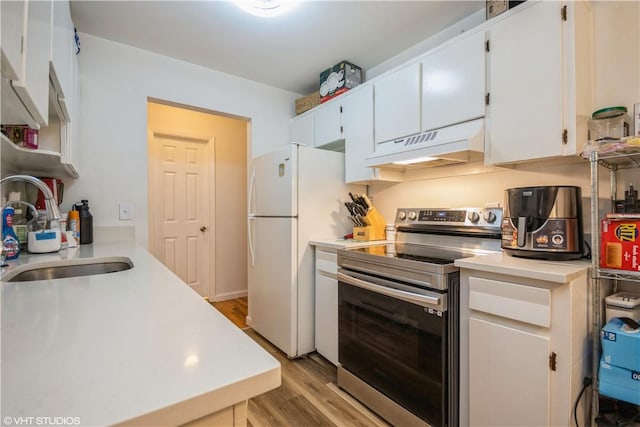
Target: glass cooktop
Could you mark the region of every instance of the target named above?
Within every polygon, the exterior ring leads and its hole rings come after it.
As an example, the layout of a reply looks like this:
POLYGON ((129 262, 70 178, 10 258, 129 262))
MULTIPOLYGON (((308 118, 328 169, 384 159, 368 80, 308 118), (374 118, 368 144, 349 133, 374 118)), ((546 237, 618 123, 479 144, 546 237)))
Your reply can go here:
POLYGON ((393 244, 378 245, 353 249, 349 249, 349 252, 354 252, 376 256, 416 261, 440 265, 452 264, 457 259, 473 256, 473 253, 466 252, 459 250, 422 245, 391 243, 393 244))

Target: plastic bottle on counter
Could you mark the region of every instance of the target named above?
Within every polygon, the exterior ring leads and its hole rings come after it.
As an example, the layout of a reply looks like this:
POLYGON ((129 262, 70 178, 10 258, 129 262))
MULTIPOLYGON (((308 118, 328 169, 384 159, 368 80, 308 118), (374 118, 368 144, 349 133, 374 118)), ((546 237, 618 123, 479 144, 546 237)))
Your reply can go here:
POLYGON ((26 251, 27 249, 28 220, 25 214, 21 208, 15 207, 14 210, 14 215, 12 219, 12 226, 20 244, 21 251, 26 251))
POLYGON ((80 236, 80 244, 88 244, 93 243, 93 219, 92 215, 89 210, 88 200, 81 200, 81 202, 76 202, 73 208, 79 212, 80 236))
POLYGON ((80 218, 79 213, 76 209, 69 211, 68 215, 67 226, 68 230, 72 232, 73 239, 75 240, 75 244, 71 244, 70 246, 77 246, 80 242, 80 235, 81 231, 80 226, 80 218))
POLYGON ((5 260, 12 260, 18 258, 20 251, 20 244, 16 235, 13 229, 13 225, 14 207, 5 207, 2 211, 2 249, 5 255, 5 260))

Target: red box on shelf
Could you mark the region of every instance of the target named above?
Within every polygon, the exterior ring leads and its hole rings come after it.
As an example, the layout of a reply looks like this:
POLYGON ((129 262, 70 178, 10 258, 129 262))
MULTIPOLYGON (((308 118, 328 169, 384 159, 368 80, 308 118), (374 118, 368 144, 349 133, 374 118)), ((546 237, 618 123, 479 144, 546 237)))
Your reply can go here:
POLYGON ((38 149, 38 130, 29 127, 25 125, 2 125, 2 132, 12 141, 17 145, 27 148, 32 149, 38 149))
POLYGON ((602 221, 601 228, 601 241, 600 268, 616 269, 636 272, 640 272, 640 219, 627 219, 609 218, 602 221))

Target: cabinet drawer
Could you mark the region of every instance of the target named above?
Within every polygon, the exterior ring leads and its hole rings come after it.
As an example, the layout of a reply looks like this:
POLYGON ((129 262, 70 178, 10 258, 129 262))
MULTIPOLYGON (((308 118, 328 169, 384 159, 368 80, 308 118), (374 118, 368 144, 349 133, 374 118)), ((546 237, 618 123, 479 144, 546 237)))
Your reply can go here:
POLYGON ((337 271, 337 253, 333 253, 321 251, 316 250, 316 270, 325 272, 330 274, 336 277, 337 271))
POLYGON ((551 290, 543 289, 504 282, 473 277, 469 277, 469 309, 479 311, 539 326, 550 327, 551 317, 551 290))

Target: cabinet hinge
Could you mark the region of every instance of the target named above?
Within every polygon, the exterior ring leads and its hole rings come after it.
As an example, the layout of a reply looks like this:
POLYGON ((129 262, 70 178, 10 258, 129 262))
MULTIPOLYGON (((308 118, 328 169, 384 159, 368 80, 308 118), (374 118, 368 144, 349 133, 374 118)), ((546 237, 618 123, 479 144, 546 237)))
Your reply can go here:
POLYGON ((567 144, 568 142, 568 130, 566 129, 564 129, 562 133, 562 140, 563 144, 567 144))
POLYGON ((340 134, 343 134, 344 133, 342 124, 340 127, 340 134))
POLYGON ((489 105, 490 103, 490 93, 486 93, 485 98, 485 105, 489 105))
POLYGON ((343 108, 344 107, 340 106, 340 113, 343 113, 343 108))
POLYGON ((21 37, 21 41, 20 44, 21 42, 20 49, 21 55, 24 54, 24 37, 21 37))
POLYGON ((486 52, 490 52, 490 41, 488 40, 486 40, 485 44, 485 48, 486 52))
POLYGON ((557 355, 555 352, 551 352, 549 356, 549 367, 552 371, 556 371, 557 367, 557 355))
POLYGON ((561 16, 563 21, 567 21, 567 5, 564 5, 561 9, 561 16))

